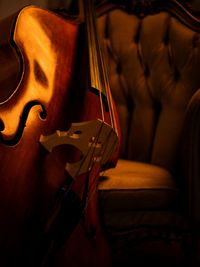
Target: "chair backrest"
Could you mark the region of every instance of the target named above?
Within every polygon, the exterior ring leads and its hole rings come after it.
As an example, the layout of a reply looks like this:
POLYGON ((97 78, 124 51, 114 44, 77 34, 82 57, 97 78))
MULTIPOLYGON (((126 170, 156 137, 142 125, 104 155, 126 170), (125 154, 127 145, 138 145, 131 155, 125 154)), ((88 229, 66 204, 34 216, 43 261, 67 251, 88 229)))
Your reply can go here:
POLYGON ((110 83, 114 98, 116 102, 120 120, 122 132, 122 140, 121 157, 133 160, 152 163, 173 170, 177 159, 177 154, 187 106, 193 94, 200 86, 200 21, 191 15, 180 3, 175 0, 163 1, 153 1, 154 5, 149 4, 150 10, 141 8, 141 4, 146 2, 146 7, 148 7, 147 1, 136 1, 131 10, 129 5, 126 11, 126 6, 121 7, 119 6, 100 17, 98 22, 100 35, 103 40, 108 58, 108 64, 110 83))

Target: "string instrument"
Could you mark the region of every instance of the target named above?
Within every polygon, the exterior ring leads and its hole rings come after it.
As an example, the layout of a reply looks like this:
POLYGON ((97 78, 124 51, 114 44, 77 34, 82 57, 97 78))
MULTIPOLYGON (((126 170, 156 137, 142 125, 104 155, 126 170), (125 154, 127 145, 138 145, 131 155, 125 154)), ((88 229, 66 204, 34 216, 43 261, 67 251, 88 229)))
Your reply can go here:
POLYGON ((11 266, 18 264, 22 266, 38 266, 41 259, 43 266, 50 266, 50 262, 58 266, 79 266, 81 259, 84 266, 91 266, 91 259, 94 267, 99 265, 99 257, 103 255, 109 259, 109 253, 101 233, 101 227, 99 223, 97 203, 97 182, 100 171, 116 166, 119 144, 119 128, 100 46, 96 29, 93 4, 91 0, 82 0, 85 13, 85 23, 81 24, 69 19, 63 18, 50 11, 32 6, 27 6, 14 15, 0 22, 0 58, 1 62, 0 75, 0 219, 0 261, 2 266, 11 266), (48 242, 48 248, 43 258, 43 233, 44 243, 48 242), (74 259, 73 255, 77 255, 80 251, 80 260, 74 259), (51 251, 57 251, 53 258, 51 251))

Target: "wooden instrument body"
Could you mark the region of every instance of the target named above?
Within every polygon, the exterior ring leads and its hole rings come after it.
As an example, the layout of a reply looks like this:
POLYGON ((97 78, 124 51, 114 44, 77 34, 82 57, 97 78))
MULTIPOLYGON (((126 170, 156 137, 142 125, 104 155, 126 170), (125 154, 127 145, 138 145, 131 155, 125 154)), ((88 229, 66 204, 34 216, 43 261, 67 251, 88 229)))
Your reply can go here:
MULTIPOLYGON (((88 121, 101 117, 99 97, 87 88, 88 82, 85 76, 87 63, 82 30, 79 24, 68 21, 53 13, 36 7, 29 6, 21 10, 15 19, 11 30, 7 36, 3 30, 4 37, 9 37, 2 42, 4 47, 8 47, 9 53, 7 64, 2 66, 2 73, 6 73, 5 69, 10 70, 10 74, 8 74, 7 83, 0 81, 0 115, 2 132, 0 146, 0 227, 0 261, 2 266, 11 266, 15 263, 21 266, 36 266, 37 259, 38 233, 42 220, 53 202, 56 193, 65 181, 70 178, 65 169, 65 162, 77 158, 77 153, 71 152, 70 148, 66 146, 55 148, 52 153, 47 152, 42 146, 39 141, 41 135, 49 135, 58 130, 67 131, 73 122, 88 121), (3 86, 8 85, 8 90, 3 86)), ((104 238, 98 216, 97 193, 96 194, 97 178, 101 167, 97 164, 92 171, 89 187, 92 193, 88 203, 85 215, 62 249, 51 262, 53 266, 95 266, 110 266, 110 254, 109 247, 104 238), (96 226, 95 235, 92 231, 96 226)), ((76 193, 82 195, 86 176, 82 175, 76 179, 72 188, 76 193)), ((110 123, 108 111, 105 115, 106 122, 110 123)), ((1 35, 0 40, 4 39, 1 35)))

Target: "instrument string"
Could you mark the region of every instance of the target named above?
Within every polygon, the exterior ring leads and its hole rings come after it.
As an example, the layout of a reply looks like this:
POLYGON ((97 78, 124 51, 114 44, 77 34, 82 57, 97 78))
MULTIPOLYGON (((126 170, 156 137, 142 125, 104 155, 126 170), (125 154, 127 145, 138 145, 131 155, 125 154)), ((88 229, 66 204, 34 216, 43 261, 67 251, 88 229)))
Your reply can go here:
POLYGON ((91 1, 89 0, 83 0, 85 4, 84 7, 84 11, 86 27, 87 34, 88 40, 89 58, 90 68, 91 82, 91 86, 96 89, 99 93, 99 97, 102 115, 102 120, 105 121, 104 107, 103 100, 103 96, 102 98, 103 92, 104 84, 102 81, 102 72, 100 56, 99 51, 99 46, 97 37, 97 33, 95 21, 94 10, 92 7, 93 5, 91 1))
POLYGON ((73 190, 73 186, 77 179, 83 179, 80 175, 82 173, 82 169, 86 161, 88 161, 87 169, 85 178, 84 183, 84 187, 82 191, 80 187, 78 191, 74 193, 81 195, 82 193, 81 200, 83 209, 81 214, 84 214, 88 206, 89 202, 93 196, 96 192, 97 188, 97 182, 99 174, 98 170, 92 178, 92 172, 91 172, 97 163, 99 167, 102 167, 102 163, 104 159, 104 155, 105 153, 108 159, 112 156, 116 148, 117 138, 112 139, 113 135, 113 131, 117 132, 117 127, 114 115, 114 111, 113 104, 111 100, 111 95, 105 63, 101 49, 96 27, 95 12, 93 2, 92 0, 82 0, 85 20, 86 29, 89 53, 89 59, 91 86, 99 92, 99 98, 101 111, 102 123, 96 135, 91 140, 91 144, 83 158, 70 185, 64 186, 64 193, 63 197, 71 190, 73 190), (94 158, 95 158, 96 148, 98 145, 103 129, 105 120, 105 116, 103 94, 105 94, 106 99, 108 106, 108 111, 110 118, 111 129, 105 138, 104 144, 99 152, 101 159, 99 162, 96 162, 94 158), (107 153, 107 145, 105 144, 112 142, 111 148, 107 153), (88 156, 90 159, 88 160, 88 156))

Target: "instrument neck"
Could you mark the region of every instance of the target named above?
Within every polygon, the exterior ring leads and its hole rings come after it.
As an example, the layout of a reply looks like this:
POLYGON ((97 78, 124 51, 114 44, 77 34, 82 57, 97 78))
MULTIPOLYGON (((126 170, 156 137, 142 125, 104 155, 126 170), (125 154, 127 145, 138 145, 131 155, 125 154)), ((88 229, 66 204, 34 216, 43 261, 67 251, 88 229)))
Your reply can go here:
POLYGON ((102 118, 104 121, 104 110, 109 112, 110 114, 111 126, 117 130, 117 127, 113 110, 113 106, 111 98, 111 94, 110 89, 108 77, 106 68, 103 55, 102 47, 99 40, 96 23, 96 17, 94 4, 94 0, 82 0, 82 7, 84 15, 88 46, 89 61, 90 75, 90 84, 92 89, 96 91, 99 95, 102 106, 102 118))

